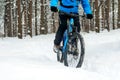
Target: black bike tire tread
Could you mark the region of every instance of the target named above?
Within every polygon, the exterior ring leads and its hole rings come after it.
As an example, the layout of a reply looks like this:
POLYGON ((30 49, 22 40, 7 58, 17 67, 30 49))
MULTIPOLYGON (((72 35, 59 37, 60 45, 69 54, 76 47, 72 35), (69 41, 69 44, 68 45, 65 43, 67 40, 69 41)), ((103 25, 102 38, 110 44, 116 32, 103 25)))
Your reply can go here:
POLYGON ((79 61, 77 66, 76 67, 76 68, 80 68, 82 65, 84 60, 85 50, 85 45, 84 40, 81 34, 77 33, 78 37, 79 41, 80 39, 81 47, 81 53, 80 57, 81 57, 79 61))
MULTIPOLYGON (((78 33, 75 34, 77 35, 79 40, 82 45, 81 46, 81 51, 82 49, 81 53, 82 52, 80 56, 81 57, 76 67, 76 68, 80 68, 82 66, 84 58, 85 50, 85 46, 84 48, 85 44, 84 46, 84 40, 82 36, 83 35, 81 35, 78 33)), ((65 56, 64 59, 64 65, 67 66, 68 66, 67 58, 67 54, 65 52, 64 55, 65 56)))

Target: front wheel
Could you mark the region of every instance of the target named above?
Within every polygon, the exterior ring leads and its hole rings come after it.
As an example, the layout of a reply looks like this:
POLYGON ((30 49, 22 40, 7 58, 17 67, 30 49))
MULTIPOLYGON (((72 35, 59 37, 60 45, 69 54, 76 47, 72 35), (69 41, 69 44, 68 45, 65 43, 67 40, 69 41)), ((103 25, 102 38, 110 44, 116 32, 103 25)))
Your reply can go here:
POLYGON ((65 66, 69 66, 78 68, 82 66, 83 61, 84 59, 85 49, 84 45, 85 47, 84 43, 84 40, 81 34, 77 33, 73 33, 75 34, 73 36, 69 38, 67 45, 65 54, 64 55, 64 64, 65 66))

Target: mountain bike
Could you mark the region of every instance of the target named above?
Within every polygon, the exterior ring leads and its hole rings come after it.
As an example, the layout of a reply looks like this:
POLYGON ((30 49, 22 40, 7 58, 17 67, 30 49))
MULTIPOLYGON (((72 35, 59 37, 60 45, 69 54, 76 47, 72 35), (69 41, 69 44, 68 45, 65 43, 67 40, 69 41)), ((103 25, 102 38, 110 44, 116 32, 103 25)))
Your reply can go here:
POLYGON ((68 14, 64 12, 61 12, 59 13, 60 15, 63 14, 70 16, 70 20, 69 18, 67 25, 68 24, 67 30, 65 32, 63 38, 62 45, 60 49, 57 53, 57 61, 62 62, 63 62, 65 66, 69 66, 79 68, 81 67, 83 62, 85 53, 84 40, 82 36, 78 31, 77 33, 77 28, 78 27, 74 26, 74 19, 71 17, 79 17, 79 15, 75 14, 68 14))

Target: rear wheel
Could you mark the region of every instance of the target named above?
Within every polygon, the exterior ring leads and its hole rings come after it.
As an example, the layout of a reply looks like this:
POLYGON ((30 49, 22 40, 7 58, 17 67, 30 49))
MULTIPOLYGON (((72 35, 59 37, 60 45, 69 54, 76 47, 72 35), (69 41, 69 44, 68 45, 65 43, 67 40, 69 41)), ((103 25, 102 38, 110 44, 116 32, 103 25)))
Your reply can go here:
POLYGON ((66 51, 64 55, 64 64, 65 66, 76 67, 76 68, 81 67, 84 59, 85 49, 84 45, 84 41, 82 35, 78 34, 80 33, 75 33, 74 36, 70 37, 68 43, 67 44, 66 51))

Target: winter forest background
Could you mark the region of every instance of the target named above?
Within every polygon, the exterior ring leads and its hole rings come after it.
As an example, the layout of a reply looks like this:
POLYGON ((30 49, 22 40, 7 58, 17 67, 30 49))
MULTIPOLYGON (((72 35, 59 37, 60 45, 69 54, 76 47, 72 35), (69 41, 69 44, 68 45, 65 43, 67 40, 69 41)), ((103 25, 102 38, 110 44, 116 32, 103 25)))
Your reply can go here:
MULTIPOLYGON (((49 4, 50 0, 0 0, 0 37, 17 37, 21 39, 24 37, 28 36, 26 35, 34 36, 38 35, 43 34, 53 33, 56 32, 58 25, 59 21, 57 16, 59 15, 56 13, 52 13, 50 10, 49 4)), ((90 20, 88 20, 84 18, 80 18, 81 27, 84 32, 94 31, 98 33, 106 29, 109 31, 111 30, 120 28, 120 0, 90 0, 90 1, 92 8, 94 16, 94 19, 90 20)), ((80 9, 80 14, 84 14, 81 6, 80 9)))

